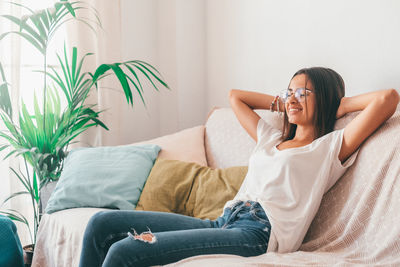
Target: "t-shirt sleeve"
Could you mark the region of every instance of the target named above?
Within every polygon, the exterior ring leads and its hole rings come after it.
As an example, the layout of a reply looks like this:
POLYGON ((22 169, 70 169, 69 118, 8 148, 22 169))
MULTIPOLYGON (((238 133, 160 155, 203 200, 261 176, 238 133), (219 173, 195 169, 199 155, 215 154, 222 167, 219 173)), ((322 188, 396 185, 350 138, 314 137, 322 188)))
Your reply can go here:
POLYGON ((264 119, 260 118, 257 125, 257 141, 256 145, 255 150, 261 147, 263 147, 271 143, 275 143, 281 138, 282 132, 279 130, 273 127, 264 120, 264 119))
POLYGON ((328 178, 328 182, 325 191, 326 192, 331 188, 344 173, 354 162, 358 154, 359 148, 342 164, 339 159, 339 155, 343 139, 344 128, 333 132, 332 133, 330 147, 330 158, 332 163, 330 171, 328 178))

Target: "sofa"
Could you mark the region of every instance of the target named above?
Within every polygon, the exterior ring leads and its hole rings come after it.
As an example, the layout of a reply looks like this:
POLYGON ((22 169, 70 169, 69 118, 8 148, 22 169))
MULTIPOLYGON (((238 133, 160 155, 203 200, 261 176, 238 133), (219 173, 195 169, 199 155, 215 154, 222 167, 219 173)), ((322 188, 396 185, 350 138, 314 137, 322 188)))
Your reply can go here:
MULTIPOLYGON (((377 130, 361 147, 354 163, 339 180, 324 196, 319 209, 298 251, 284 254, 268 253, 254 257, 244 257, 229 255, 205 255, 188 258, 167 266, 378 266, 400 266, 400 110, 399 106, 394 115, 377 130)), ((215 169, 246 165, 255 143, 242 128, 230 108, 213 108, 204 124, 170 135, 147 141, 161 146, 160 157, 193 162, 215 169)), ((50 267, 55 266, 78 266, 83 236, 87 222, 94 213, 105 209, 92 207, 67 209, 43 216, 40 224, 32 266, 50 267)), ((281 129, 282 116, 265 110, 255 110, 259 115, 274 127, 281 129)), ((335 129, 341 129, 358 114, 356 112, 348 114, 336 122, 335 129)))

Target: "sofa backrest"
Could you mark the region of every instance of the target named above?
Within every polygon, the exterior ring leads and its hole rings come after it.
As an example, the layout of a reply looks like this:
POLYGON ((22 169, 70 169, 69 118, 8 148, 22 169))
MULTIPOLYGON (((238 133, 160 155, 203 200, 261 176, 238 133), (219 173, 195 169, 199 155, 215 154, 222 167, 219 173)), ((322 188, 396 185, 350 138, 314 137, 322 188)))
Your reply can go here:
MULTIPOLYGON (((248 165, 248 160, 252 151, 255 146, 255 142, 247 133, 240 124, 231 108, 215 108, 208 118, 205 125, 205 148, 208 165, 212 168, 225 168, 233 166, 243 166, 248 165)), ((277 112, 272 113, 268 110, 255 110, 260 116, 274 127, 281 130, 283 117, 279 117, 277 112)))

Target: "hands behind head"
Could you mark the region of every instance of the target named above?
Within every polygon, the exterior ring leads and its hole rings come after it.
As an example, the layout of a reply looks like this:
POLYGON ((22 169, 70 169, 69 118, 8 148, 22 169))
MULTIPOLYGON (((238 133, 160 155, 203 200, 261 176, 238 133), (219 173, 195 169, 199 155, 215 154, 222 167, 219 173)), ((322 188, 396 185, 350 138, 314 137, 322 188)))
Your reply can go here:
POLYGON ((338 119, 344 116, 345 114, 346 116, 347 111, 345 109, 345 103, 347 99, 347 97, 342 97, 339 107, 336 114, 336 119, 338 119))

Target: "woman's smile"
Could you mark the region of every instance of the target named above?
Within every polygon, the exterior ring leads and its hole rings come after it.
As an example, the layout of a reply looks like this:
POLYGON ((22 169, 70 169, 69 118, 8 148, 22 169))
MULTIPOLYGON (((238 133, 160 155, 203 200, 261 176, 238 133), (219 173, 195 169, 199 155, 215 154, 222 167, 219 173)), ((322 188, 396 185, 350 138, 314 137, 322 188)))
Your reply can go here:
POLYGON ((303 110, 301 107, 289 107, 288 110, 288 114, 291 115, 297 114, 303 110))

